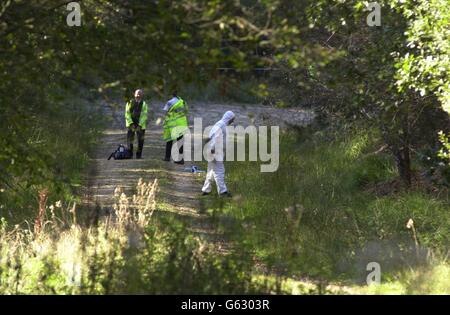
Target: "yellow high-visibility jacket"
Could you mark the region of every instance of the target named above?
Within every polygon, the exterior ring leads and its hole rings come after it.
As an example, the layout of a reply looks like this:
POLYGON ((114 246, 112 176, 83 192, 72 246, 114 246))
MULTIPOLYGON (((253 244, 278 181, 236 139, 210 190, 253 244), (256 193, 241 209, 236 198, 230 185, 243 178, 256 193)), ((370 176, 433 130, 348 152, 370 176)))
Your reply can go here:
POLYGON ((179 101, 172 106, 168 111, 165 118, 163 125, 163 137, 166 142, 175 140, 184 134, 188 129, 188 121, 187 117, 188 109, 187 104, 179 97, 179 101))
MULTIPOLYGON (((141 129, 145 130, 147 125, 148 115, 148 107, 147 103, 143 100, 142 106, 139 117, 137 122, 141 129)), ((133 123, 133 106, 134 100, 130 100, 126 105, 125 113, 126 127, 129 128, 133 123)))

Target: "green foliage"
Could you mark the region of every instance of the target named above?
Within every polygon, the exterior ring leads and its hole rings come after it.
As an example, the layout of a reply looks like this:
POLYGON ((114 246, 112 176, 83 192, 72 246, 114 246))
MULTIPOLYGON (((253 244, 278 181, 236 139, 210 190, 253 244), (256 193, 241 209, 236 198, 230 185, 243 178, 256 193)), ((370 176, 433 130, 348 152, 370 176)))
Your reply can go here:
POLYGON ((422 96, 428 93, 433 93, 439 98, 444 110, 450 113, 450 95, 449 78, 448 74, 450 70, 450 26, 450 9, 446 0, 419 1, 412 3, 396 0, 390 2, 390 7, 401 13, 408 22, 408 28, 406 32, 408 52, 399 58, 397 80, 397 84, 401 92, 405 89, 413 89, 420 92, 422 96))
POLYGON ((439 151, 438 153, 438 157, 445 161, 450 162, 450 135, 448 136, 446 136, 441 130, 439 133, 439 140, 441 143, 442 147, 439 151))
POLYGON ((277 106, 311 106, 319 112, 319 117, 326 117, 327 121, 351 124, 358 120, 371 127, 376 127, 382 134, 383 140, 396 161, 399 173, 407 187, 412 185, 413 170, 410 161, 418 150, 433 148, 437 141, 436 132, 448 128, 449 116, 445 111, 448 85, 448 6, 441 0, 413 3, 402 1, 377 1, 381 6, 381 27, 367 26, 367 2, 326 0, 320 1, 306 1, 291 2, 273 2, 273 21, 287 33, 271 32, 270 50, 273 56, 271 67, 276 70, 263 80, 266 87, 262 93, 267 103, 277 106))
POLYGON ((0 215, 15 223, 34 217, 38 192, 45 187, 51 192, 50 202, 63 199, 69 201, 74 201, 77 192, 83 181, 82 173, 88 162, 88 153, 97 139, 99 133, 105 123, 100 112, 86 104, 86 100, 73 98, 70 102, 55 105, 46 112, 37 113, 32 121, 25 117, 23 123, 31 125, 20 127, 16 130, 10 129, 11 133, 7 132, 0 137, 0 144, 7 150, 0 153, 0 162, 5 172, 0 183, 0 215))

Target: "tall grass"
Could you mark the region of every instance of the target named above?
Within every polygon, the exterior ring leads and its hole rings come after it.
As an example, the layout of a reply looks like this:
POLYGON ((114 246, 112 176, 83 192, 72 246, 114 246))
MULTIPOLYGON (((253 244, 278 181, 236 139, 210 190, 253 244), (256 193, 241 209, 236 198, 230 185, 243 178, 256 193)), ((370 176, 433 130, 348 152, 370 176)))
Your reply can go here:
POLYGON ((68 208, 61 204, 47 206, 43 217, 38 217, 42 224, 42 229, 24 228, 18 226, 8 227, 6 220, 2 218, 0 232, 0 294, 178 294, 206 293, 211 294, 249 293, 268 292, 264 285, 252 282, 252 265, 251 256, 247 256, 241 251, 232 251, 219 254, 212 245, 189 232, 182 222, 171 217, 154 216, 155 211, 159 211, 155 198, 158 187, 157 179, 151 183, 145 183, 140 179, 134 196, 127 197, 120 189, 116 189, 114 210, 111 215, 102 218, 96 226, 84 227, 77 222, 76 207, 71 204, 68 208), (65 219, 55 213, 66 213, 65 219))
POLYGON ((230 187, 235 195, 234 202, 213 205, 220 212, 230 216, 245 227, 236 239, 253 245, 258 257, 279 274, 296 278, 308 277, 328 281, 341 281, 357 284, 364 284, 367 275, 366 266, 371 261, 380 262, 385 279, 411 269, 416 271, 425 266, 446 265, 445 259, 450 247, 450 210, 448 193, 443 192, 439 197, 427 193, 419 187, 411 190, 404 190, 396 186, 397 173, 389 155, 378 152, 379 147, 377 135, 363 130, 335 135, 308 128, 282 134, 280 149, 280 169, 274 173, 260 173, 258 162, 230 162, 226 165, 230 187), (415 240, 412 231, 406 226, 409 219, 413 220, 417 234, 415 240))

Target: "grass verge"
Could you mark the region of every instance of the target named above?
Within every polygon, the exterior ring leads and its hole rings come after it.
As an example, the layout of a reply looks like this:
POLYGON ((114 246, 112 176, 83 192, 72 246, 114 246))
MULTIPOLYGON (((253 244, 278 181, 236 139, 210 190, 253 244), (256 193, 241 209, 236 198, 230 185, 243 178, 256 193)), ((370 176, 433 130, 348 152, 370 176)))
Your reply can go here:
POLYGON ((235 241, 247 244, 253 250, 256 257, 275 274, 294 279, 306 278, 329 282, 335 282, 358 287, 365 284, 368 275, 367 266, 370 262, 378 262, 381 267, 383 285, 358 292, 407 293, 432 292, 449 293, 449 278, 439 278, 439 274, 448 272, 447 258, 450 241, 450 211, 448 191, 442 191, 439 196, 429 194, 419 186, 410 190, 393 188, 397 175, 393 162, 388 155, 377 151, 379 144, 377 135, 368 131, 356 131, 332 135, 310 128, 283 133, 280 142, 280 167, 276 173, 260 173, 258 162, 230 162, 226 164, 229 187, 234 194, 233 202, 214 201, 209 207, 234 220, 236 229, 235 241), (384 187, 381 191, 373 187, 384 187), (409 284, 414 282, 416 290, 409 284))

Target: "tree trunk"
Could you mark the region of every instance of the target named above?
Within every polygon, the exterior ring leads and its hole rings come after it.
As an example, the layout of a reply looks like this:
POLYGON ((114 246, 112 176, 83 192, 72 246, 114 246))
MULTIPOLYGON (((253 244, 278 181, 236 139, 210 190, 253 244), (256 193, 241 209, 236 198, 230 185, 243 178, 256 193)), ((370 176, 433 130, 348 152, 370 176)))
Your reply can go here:
MULTIPOLYGON (((401 141, 401 144, 396 155, 397 165, 400 177, 407 188, 410 188, 412 183, 411 157, 411 139, 410 128, 411 110, 410 106, 412 105, 411 102, 406 102, 404 110, 401 121, 401 126, 402 136, 400 137, 401 141)), ((413 98, 412 102, 415 104, 415 100, 413 98)))
POLYGON ((411 163, 410 158, 410 150, 409 145, 404 145, 404 146, 397 150, 395 154, 396 161, 399 174, 406 187, 411 187, 412 179, 411 163))

